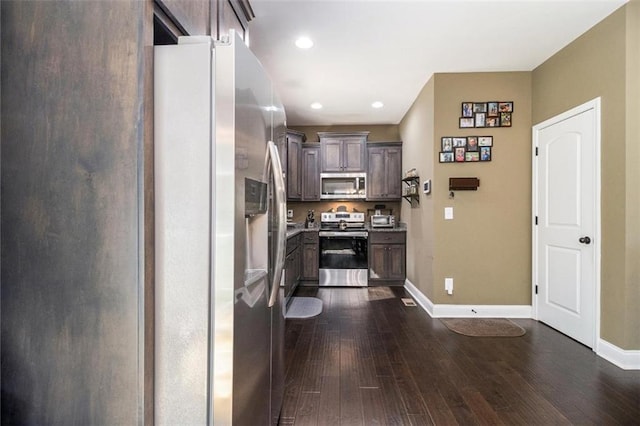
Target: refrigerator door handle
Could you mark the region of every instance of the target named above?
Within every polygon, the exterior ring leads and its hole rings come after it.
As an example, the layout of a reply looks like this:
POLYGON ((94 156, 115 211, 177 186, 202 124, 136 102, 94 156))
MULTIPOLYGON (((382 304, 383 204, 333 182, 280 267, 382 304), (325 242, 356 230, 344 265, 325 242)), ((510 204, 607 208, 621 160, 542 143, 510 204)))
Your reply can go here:
POLYGON ((265 182, 269 178, 268 169, 273 173, 275 206, 275 213, 277 218, 276 227, 276 251, 275 261, 268 306, 273 307, 277 301, 281 278, 284 268, 286 245, 286 196, 284 179, 280 159, 276 145, 273 141, 267 141, 267 154, 268 160, 265 165, 265 182))

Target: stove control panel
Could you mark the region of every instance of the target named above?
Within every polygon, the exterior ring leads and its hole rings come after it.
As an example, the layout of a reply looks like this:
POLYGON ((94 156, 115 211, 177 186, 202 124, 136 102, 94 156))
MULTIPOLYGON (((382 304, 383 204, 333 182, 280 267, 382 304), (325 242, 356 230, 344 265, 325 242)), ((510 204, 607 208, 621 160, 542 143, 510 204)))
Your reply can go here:
POLYGON ((364 223, 365 219, 365 213, 357 212, 322 212, 321 215, 321 222, 327 222, 325 223, 336 222, 360 222, 364 223))

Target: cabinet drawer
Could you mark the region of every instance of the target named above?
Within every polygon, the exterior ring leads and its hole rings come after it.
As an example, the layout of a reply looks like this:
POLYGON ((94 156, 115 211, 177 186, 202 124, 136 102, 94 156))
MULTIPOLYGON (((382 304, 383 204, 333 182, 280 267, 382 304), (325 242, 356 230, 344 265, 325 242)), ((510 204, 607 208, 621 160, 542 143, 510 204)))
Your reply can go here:
POLYGON ((406 241, 406 232, 369 232, 368 238, 370 244, 404 244, 406 241))
POLYGON ((304 232, 302 235, 303 243, 318 243, 319 241, 319 234, 316 232, 304 232))

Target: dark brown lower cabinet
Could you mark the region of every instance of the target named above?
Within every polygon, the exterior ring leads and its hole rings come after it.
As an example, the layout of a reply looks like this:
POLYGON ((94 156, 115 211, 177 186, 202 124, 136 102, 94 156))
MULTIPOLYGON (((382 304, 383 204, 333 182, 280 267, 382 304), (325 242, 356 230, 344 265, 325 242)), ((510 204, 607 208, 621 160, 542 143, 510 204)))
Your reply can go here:
POLYGON ((300 269, 301 259, 300 254, 301 252, 300 247, 301 235, 299 234, 287 239, 287 246, 285 262, 285 298, 288 298, 292 296, 300 280, 300 269))
POLYGON ((285 262, 285 297, 288 298, 293 295, 298 285, 318 286, 319 276, 319 235, 317 231, 306 231, 298 234, 287 239, 287 246, 285 262))
POLYGON ((403 285, 406 277, 406 232, 374 232, 369 232, 369 276, 368 278, 370 286, 383 285, 403 285))
POLYGON ((319 278, 319 236, 318 232, 304 232, 302 235, 302 266, 301 264, 302 273, 301 280, 309 285, 317 285, 319 278))

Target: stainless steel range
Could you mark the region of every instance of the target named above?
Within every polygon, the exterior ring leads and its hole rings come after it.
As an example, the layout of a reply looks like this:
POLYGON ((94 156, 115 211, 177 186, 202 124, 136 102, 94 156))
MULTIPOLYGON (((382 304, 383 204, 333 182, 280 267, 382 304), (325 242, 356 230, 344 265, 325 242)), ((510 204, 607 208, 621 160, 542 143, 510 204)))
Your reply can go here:
POLYGON ((319 235, 320 245, 320 259, 319 286, 368 286, 368 264, 367 243, 368 233, 365 227, 365 214, 358 212, 323 212, 321 218, 319 235))

